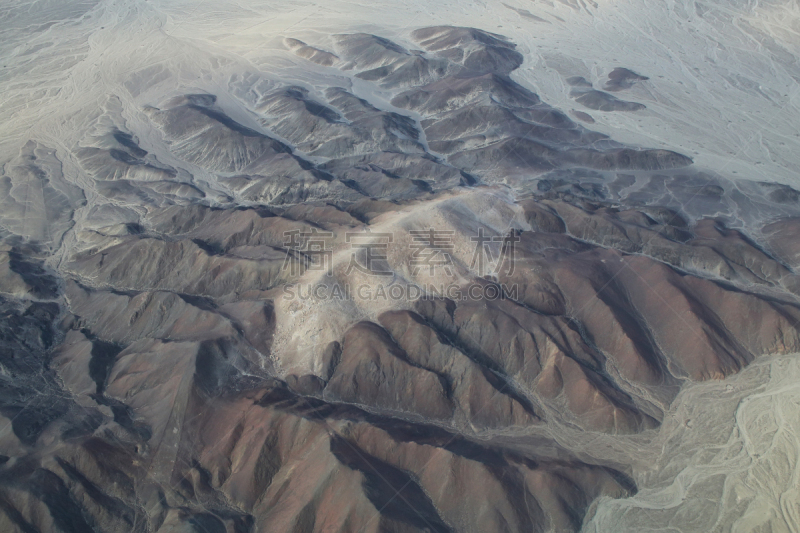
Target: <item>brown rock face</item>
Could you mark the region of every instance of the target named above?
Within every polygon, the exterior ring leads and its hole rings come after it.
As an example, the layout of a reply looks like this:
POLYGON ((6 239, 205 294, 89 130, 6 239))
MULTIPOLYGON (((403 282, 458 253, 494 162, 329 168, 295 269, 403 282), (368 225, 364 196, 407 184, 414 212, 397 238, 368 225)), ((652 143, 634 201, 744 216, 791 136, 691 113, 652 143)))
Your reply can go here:
POLYGON ((330 398, 351 403, 359 403, 403 411, 416 412, 427 418, 441 419, 450 417, 454 408, 448 396, 447 385, 439 374, 414 362, 393 340, 385 330, 372 323, 364 322, 356 325, 345 335, 342 347, 341 359, 326 389, 330 398))
MULTIPOLYGON (((74 146, 60 142, 58 152, 33 141, 1 166, 0 247, 0 532, 251 533, 255 532, 577 532, 600 498, 627 498, 637 492, 632 444, 654 439, 674 399, 688 382, 727 378, 760 357, 799 352, 800 193, 782 185, 733 181, 694 169, 690 158, 675 152, 626 146, 578 124, 509 76, 525 59, 505 37, 473 28, 440 26, 413 31, 414 49, 365 33, 333 35, 330 50, 288 38, 283 45, 301 61, 280 82, 251 72, 232 75, 225 94, 164 94, 143 109, 107 103, 74 146), (347 88, 327 84, 356 78, 347 88)), ((584 78, 569 78, 576 101, 594 110, 635 111, 645 106, 594 89, 584 78)), ((648 79, 622 67, 611 72, 605 90, 622 91, 648 79)))

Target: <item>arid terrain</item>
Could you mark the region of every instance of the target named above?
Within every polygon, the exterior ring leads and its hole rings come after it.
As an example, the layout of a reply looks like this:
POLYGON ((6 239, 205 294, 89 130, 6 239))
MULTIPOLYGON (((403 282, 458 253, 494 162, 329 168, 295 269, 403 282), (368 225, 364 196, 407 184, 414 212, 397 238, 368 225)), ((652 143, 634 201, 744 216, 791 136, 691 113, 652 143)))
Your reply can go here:
POLYGON ((0 530, 12 532, 244 533, 249 532, 788 532, 800 529, 800 275, 800 152, 796 133, 800 12, 791 2, 676 1, 670 8, 586 0, 460 6, 308 4, 106 1, 94 2, 12 2, 1 8, 0 144, 0 530))

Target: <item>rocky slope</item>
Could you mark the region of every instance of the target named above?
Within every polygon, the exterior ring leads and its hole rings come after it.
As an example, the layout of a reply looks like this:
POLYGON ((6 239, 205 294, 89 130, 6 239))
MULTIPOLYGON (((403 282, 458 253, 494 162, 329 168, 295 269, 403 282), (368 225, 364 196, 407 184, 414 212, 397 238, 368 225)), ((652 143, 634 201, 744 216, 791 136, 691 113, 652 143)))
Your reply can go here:
MULTIPOLYGON (((761 357, 800 352, 798 257, 799 193, 790 187, 730 180, 693 167, 692 158, 676 152, 625 145, 578 124, 512 77, 525 58, 506 37, 476 29, 439 26, 412 31, 409 46, 364 32, 332 36, 330 50, 290 38, 284 43, 310 73, 333 68, 328 85, 245 73, 232 77, 223 94, 168 93, 125 112, 110 104, 93 111, 94 126, 73 146, 55 148, 33 140, 3 165, 0 266, 0 525, 3 531, 256 532, 577 531, 598 498, 625 498, 637 492, 629 461, 606 461, 571 449, 559 432, 565 427, 606 438, 657 431, 669 407, 686 383, 727 378, 761 357), (393 298, 380 293, 414 286, 419 297, 393 298), (376 260, 369 272, 352 266, 371 252, 376 260), (77 178, 66 179, 60 157, 77 167, 77 178), (493 259, 493 270, 476 261, 478 250, 493 259), (439 241, 419 242, 425 231, 441 232, 439 241), (332 291, 358 291, 353 298, 335 298, 332 291), (316 252, 325 249, 327 263, 320 270, 316 252)), ((588 108, 635 112, 642 107, 572 79, 573 96, 588 108)), ((649 79, 624 68, 612 71, 604 90, 619 93, 649 79)))

